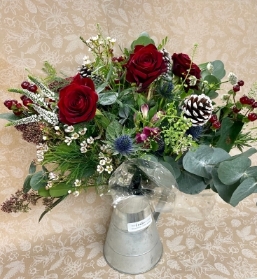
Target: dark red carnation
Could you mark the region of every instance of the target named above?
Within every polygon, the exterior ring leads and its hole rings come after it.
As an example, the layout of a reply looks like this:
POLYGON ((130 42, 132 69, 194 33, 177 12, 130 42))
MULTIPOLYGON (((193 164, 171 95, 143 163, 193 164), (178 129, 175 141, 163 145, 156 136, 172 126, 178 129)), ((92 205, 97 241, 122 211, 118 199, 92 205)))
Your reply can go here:
POLYGON ((185 79, 185 84, 188 85, 184 87, 187 92, 190 88, 193 89, 198 89, 198 82, 194 85, 190 85, 190 81, 189 76, 194 76, 199 80, 201 76, 201 71, 199 67, 194 63, 191 60, 187 54, 180 53, 178 54, 174 53, 171 58, 172 58, 173 62, 172 69, 173 74, 184 79, 185 79))
POLYGON ((59 110, 59 120, 63 123, 70 125, 82 122, 88 121, 94 118, 96 111, 96 105, 98 100, 98 96, 95 90, 94 84, 92 80, 88 78, 82 78, 78 73, 73 79, 71 83, 60 90, 59 95, 59 100, 58 104, 59 110))
POLYGON ((159 51, 157 49, 154 44, 150 44, 146 46, 141 45, 137 45, 134 50, 134 53, 130 55, 129 59, 125 66, 127 70, 126 76, 126 80, 131 83, 135 82, 140 89, 141 90, 147 89, 148 86, 158 77, 163 73, 167 71, 167 66, 163 59, 163 54, 159 51))

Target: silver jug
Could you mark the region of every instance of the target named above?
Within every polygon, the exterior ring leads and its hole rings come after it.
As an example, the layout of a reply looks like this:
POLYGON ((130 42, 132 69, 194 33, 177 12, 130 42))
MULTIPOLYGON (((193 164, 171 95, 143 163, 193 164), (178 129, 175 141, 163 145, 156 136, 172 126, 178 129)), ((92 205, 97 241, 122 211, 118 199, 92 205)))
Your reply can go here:
POLYGON ((114 269, 122 273, 134 274, 138 274, 146 272, 154 267, 161 258, 163 249, 157 229, 155 220, 158 214, 155 217, 152 211, 147 197, 141 195, 137 196, 135 195, 121 201, 117 204, 113 211, 103 251, 104 256, 108 264, 114 269))

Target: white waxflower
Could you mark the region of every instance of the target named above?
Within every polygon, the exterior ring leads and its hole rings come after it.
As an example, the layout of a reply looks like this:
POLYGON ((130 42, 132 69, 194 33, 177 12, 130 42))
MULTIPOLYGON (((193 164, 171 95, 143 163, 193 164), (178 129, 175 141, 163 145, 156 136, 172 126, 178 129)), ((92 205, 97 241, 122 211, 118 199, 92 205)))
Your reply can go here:
POLYGON ((115 40, 117 39, 114 38, 110 39, 110 41, 111 43, 115 43, 117 41, 115 40))
POLYGON ((88 145, 89 144, 92 144, 94 141, 93 137, 89 137, 87 140, 88 145))
POLYGON ((58 179, 58 175, 52 172, 50 172, 48 176, 50 180, 57 180, 58 179))
POLYGON ((189 78, 189 85, 191 86, 195 86, 197 82, 197 78, 195 76, 191 75, 192 76, 189 76, 188 80, 189 78))
POLYGON ((238 80, 237 76, 232 72, 231 71, 228 75, 228 79, 231 84, 233 85, 237 84, 238 80))
POLYGON ((97 36, 93 36, 90 38, 92 42, 93 41, 97 41, 98 39, 98 34, 97 36))
POLYGON ((53 182, 52 181, 48 181, 47 185, 45 186, 49 188, 48 189, 52 187, 53 186, 53 182))
POLYGON ((102 173, 104 171, 104 167, 100 165, 98 165, 97 168, 97 172, 102 173))
POLYGON ((71 138, 66 136, 64 142, 68 145, 70 145, 72 141, 72 139, 71 138))
POLYGON ((106 159, 105 159, 107 164, 110 164, 112 162, 112 158, 107 157, 106 159))
POLYGON ((105 158, 105 155, 101 152, 99 152, 99 156, 100 160, 101 158, 105 158))
POLYGON ((81 186, 81 180, 77 179, 76 179, 74 183, 74 186, 77 187, 81 186))
POLYGON ((101 159, 103 160, 100 160, 99 164, 103 166, 104 165, 106 164, 106 160, 105 159, 101 159))
POLYGON ((77 133, 73 133, 71 136, 71 138, 75 140, 79 138, 79 134, 77 133))
POLYGON ((84 128, 78 131, 80 132, 77 132, 81 135, 85 135, 86 131, 87 133, 87 128, 84 128))
POLYGON ((79 196, 79 191, 74 191, 73 194, 75 197, 79 196))
POLYGON ((59 126, 55 126, 54 128, 57 132, 60 128, 59 126))
POLYGON ((207 69, 211 74, 213 72, 214 68, 213 64, 210 62, 207 64, 207 69))
POLYGON ((84 146, 83 145, 80 149, 81 153, 86 153, 88 151, 86 147, 84 146))
POLYGON ((107 148, 107 145, 103 145, 99 148, 104 152, 105 152, 107 148))
POLYGON ((110 174, 113 170, 113 166, 112 165, 108 165, 107 167, 106 165, 105 171, 106 171, 110 174))
POLYGON ((87 147, 88 145, 86 141, 85 140, 81 142, 80 145, 82 147, 87 147))
POLYGON ((74 127, 72 126, 65 125, 65 127, 64 131, 68 133, 70 133, 74 131, 74 127))

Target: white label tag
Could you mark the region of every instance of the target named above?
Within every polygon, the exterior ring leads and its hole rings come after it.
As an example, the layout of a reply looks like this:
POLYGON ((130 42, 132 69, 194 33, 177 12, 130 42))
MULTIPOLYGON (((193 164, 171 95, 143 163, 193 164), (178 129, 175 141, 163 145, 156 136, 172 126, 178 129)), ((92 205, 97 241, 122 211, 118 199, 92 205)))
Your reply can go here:
POLYGON ((141 230, 147 227, 152 223, 152 218, 150 214, 149 216, 142 220, 137 222, 131 223, 129 223, 127 224, 128 232, 133 232, 141 230))

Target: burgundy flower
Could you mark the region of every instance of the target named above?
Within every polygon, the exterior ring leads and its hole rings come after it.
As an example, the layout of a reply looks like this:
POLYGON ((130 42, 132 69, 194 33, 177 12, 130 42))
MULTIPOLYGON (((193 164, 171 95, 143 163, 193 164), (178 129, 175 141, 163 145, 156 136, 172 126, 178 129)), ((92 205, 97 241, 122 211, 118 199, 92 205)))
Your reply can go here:
POLYGON ((136 46, 132 55, 131 53, 128 62, 124 65, 127 69, 126 78, 127 81, 132 83, 135 82, 139 86, 141 90, 147 89, 148 86, 158 77, 163 73, 167 71, 167 67, 165 62, 163 59, 163 54, 159 51, 157 49, 153 44, 146 45, 148 46, 138 45, 136 46))
POLYGON ((92 80, 88 78, 82 78, 78 73, 73 79, 71 83, 60 90, 59 95, 59 100, 58 104, 59 110, 59 120, 63 123, 70 125, 90 120, 94 118, 96 111, 96 105, 98 100, 98 96, 95 90, 94 84, 92 80))
POLYGON ((199 80, 201 76, 201 71, 199 67, 194 63, 191 60, 187 54, 180 53, 178 54, 174 53, 171 58, 172 58, 173 62, 172 69, 173 74, 184 79, 186 79, 185 82, 187 86, 185 87, 186 93, 190 88, 193 89, 198 89, 198 82, 194 85, 190 85, 190 81, 189 77, 192 76, 196 77, 197 80, 199 80))

